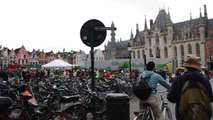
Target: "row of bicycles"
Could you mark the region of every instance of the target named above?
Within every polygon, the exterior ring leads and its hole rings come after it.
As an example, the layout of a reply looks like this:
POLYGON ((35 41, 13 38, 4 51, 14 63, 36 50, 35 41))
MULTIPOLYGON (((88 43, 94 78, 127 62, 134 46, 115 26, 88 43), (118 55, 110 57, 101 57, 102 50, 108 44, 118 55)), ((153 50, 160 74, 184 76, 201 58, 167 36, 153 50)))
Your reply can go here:
POLYGON ((91 79, 83 79, 75 78, 71 80, 66 80, 63 78, 50 77, 46 78, 32 78, 28 81, 21 80, 17 77, 8 79, 8 81, 1 81, 0 86, 0 120, 62 120, 83 120, 96 118, 96 120, 106 120, 106 101, 104 96, 103 98, 103 93, 108 94, 106 93, 118 92, 125 93, 129 95, 130 99, 133 98, 133 94, 130 81, 122 79, 112 79, 114 80, 106 79, 96 79, 96 90, 94 91, 91 90, 91 79))

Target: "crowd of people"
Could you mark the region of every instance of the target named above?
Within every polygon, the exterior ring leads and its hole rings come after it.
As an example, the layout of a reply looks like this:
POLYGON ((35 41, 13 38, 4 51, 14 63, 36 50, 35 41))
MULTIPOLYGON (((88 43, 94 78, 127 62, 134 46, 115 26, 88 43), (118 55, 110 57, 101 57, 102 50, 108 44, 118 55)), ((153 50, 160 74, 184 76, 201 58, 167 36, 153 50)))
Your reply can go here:
MULTIPOLYGON (((200 60, 197 56, 189 54, 186 57, 183 67, 177 68, 175 73, 173 74, 166 71, 162 70, 157 71, 154 61, 149 61, 146 65, 146 69, 144 72, 140 73, 136 70, 131 71, 131 73, 127 70, 119 70, 113 71, 108 69, 106 70, 95 70, 95 78, 112 78, 121 77, 125 79, 140 80, 140 76, 145 77, 150 76, 149 84, 153 89, 148 99, 144 100, 140 100, 139 106, 142 111, 145 108, 144 103, 150 104, 156 120, 161 120, 162 118, 159 103, 157 99, 157 88, 159 84, 166 88, 169 92, 166 98, 172 103, 176 103, 176 120, 186 120, 182 117, 183 113, 180 112, 180 106, 179 108, 181 98, 182 90, 184 84, 188 79, 198 81, 202 83, 208 94, 211 103, 213 100, 213 96, 211 84, 210 85, 211 76, 210 72, 206 69, 201 68, 200 60)), ((82 69, 78 68, 74 69, 43 69, 21 68, 17 68, 15 69, 0 69, 0 78, 4 81, 8 81, 12 77, 18 77, 23 80, 28 81, 34 77, 43 77, 62 76, 66 80, 71 80, 77 77, 81 79, 86 78, 91 78, 91 69, 82 69)))
MULTIPOLYGON (((60 68, 62 69, 44 68, 38 69, 32 68, 20 67, 18 68, 12 69, 8 68, 0 69, 0 79, 4 80, 5 81, 9 81, 7 80, 14 77, 18 77, 22 80, 28 81, 32 78, 52 77, 57 76, 63 78, 65 78, 65 80, 71 80, 78 77, 80 79, 86 78, 87 79, 91 78, 91 69, 79 68, 68 69, 60 68)), ((108 70, 100 69, 101 70, 96 69, 95 71, 94 69, 94 74, 95 78, 114 78, 118 77, 126 79, 130 79, 130 72, 127 70, 112 70, 106 69, 108 70)), ((137 79, 140 71, 134 70, 131 73, 131 79, 137 79)))

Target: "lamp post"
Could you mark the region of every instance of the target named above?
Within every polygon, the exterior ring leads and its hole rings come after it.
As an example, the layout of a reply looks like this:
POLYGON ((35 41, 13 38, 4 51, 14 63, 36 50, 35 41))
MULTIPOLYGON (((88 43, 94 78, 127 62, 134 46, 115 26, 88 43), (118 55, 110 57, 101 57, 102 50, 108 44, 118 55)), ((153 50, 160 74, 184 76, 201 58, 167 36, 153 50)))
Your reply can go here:
POLYGON ((131 73, 132 75, 131 70, 132 72, 131 67, 131 56, 132 48, 130 43, 129 42, 127 48, 128 46, 129 57, 129 67, 130 77, 130 81, 132 78, 131 73))
POLYGON ((146 69, 146 54, 143 55, 144 63, 144 72, 146 69))

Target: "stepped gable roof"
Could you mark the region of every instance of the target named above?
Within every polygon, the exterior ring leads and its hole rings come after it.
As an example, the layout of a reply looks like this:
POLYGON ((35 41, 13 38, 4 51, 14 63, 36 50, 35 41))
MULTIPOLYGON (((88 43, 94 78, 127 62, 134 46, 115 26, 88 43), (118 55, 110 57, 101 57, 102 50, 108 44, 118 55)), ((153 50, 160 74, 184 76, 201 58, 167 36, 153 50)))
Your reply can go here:
POLYGON ((49 51, 51 52, 46 52, 46 55, 49 56, 52 54, 54 54, 53 51, 49 51))
POLYGON ((154 29, 156 25, 159 29, 161 29, 162 30, 166 28, 167 26, 167 24, 171 24, 172 22, 169 15, 168 15, 164 9, 163 9, 159 11, 157 18, 156 18, 154 23, 153 24, 152 28, 150 29, 154 29))
POLYGON ((23 44, 21 47, 14 50, 16 54, 18 53, 20 49, 25 49, 27 51, 24 46, 23 44))
POLYGON ((177 37, 181 39, 181 33, 182 35, 181 31, 185 29, 186 30, 188 30, 189 34, 190 32, 192 36, 196 36, 197 32, 199 31, 198 27, 199 23, 199 18, 197 19, 195 19, 182 22, 177 23, 173 25, 173 29, 174 33, 177 37))
POLYGON ((16 54, 18 53, 21 48, 18 48, 14 50, 16 54))

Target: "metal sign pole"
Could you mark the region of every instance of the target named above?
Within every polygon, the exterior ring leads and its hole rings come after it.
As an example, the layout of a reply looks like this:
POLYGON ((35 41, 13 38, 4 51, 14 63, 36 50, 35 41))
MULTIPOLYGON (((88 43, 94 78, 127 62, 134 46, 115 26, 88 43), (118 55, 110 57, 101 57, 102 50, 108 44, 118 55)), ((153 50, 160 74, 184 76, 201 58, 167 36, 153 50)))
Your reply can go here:
MULTIPOLYGON (((80 31, 80 36, 83 43, 88 46, 91 47, 90 56, 91 54, 91 88, 94 93, 95 89, 95 80, 94 63, 94 47, 96 47, 103 43, 106 37, 106 30, 116 30, 116 28, 114 27, 105 27, 103 23, 101 21, 94 19, 87 21, 82 27, 80 31)), ((95 110, 96 109, 92 110, 93 116, 93 120, 96 120, 95 111, 95 110)), ((94 105, 94 102, 92 106, 95 108, 95 103, 94 105)))
POLYGON ((85 23, 84 24, 81 29, 80 34, 81 38, 83 43, 88 46, 91 47, 90 55, 91 57, 91 87, 92 91, 95 91, 95 81, 94 64, 94 47, 96 47, 103 43, 106 37, 106 30, 116 30, 116 28, 114 27, 105 27, 103 23, 102 22, 98 20, 93 19, 91 20, 90 20, 85 23))
POLYGON ((95 31, 91 30, 91 53, 90 51, 91 59, 91 80, 92 78, 91 85, 92 91, 95 91, 95 83, 94 70, 94 46, 93 48, 94 44, 94 32, 95 31))

